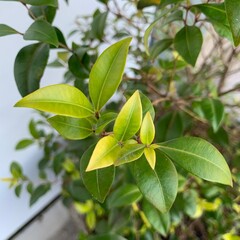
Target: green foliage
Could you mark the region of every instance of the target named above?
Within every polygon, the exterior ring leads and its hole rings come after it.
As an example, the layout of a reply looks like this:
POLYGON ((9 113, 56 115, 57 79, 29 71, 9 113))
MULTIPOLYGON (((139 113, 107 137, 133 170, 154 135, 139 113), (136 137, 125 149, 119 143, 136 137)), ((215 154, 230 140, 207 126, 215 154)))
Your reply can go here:
POLYGON ((44 112, 39 112, 40 120, 31 120, 29 126, 30 138, 23 139, 17 144, 16 149, 23 149, 33 144, 38 144, 43 150, 44 156, 38 163, 40 182, 37 186, 24 174, 20 165, 15 162, 10 166, 11 178, 2 179, 9 182, 14 189, 16 196, 20 196, 24 186, 30 193, 30 206, 49 191, 53 183, 48 176, 48 170, 53 171, 57 181, 62 180, 62 197, 65 204, 74 206, 78 213, 83 215, 87 231, 80 234, 78 239, 159 239, 164 238, 177 239, 176 234, 183 239, 196 239, 203 236, 209 239, 219 239, 237 235, 240 230, 240 225, 232 223, 239 221, 239 211, 238 200, 240 180, 239 173, 239 129, 235 109, 239 107, 229 93, 239 90, 238 84, 229 90, 225 90, 224 85, 232 67, 231 63, 238 63, 239 51, 231 46, 232 39, 236 47, 240 43, 238 14, 240 5, 237 1, 220 1, 216 3, 204 1, 194 5, 193 1, 181 0, 126 1, 124 6, 113 0, 101 0, 102 8, 87 17, 80 17, 78 27, 70 33, 71 37, 77 37, 76 42, 68 43, 60 29, 52 25, 58 10, 58 1, 25 1, 20 3, 28 6, 28 14, 34 20, 25 33, 21 33, 4 24, 0 24, 0 37, 12 34, 21 34, 24 40, 35 40, 39 43, 29 45, 20 50, 15 60, 14 69, 15 80, 20 93, 24 97, 14 106, 32 108, 44 112), (66 71, 64 78, 65 84, 57 84, 39 88, 41 79, 47 65, 53 67, 64 67, 66 71), (57 52, 55 61, 47 64, 49 54, 53 49, 57 52), (107 45, 111 45, 99 55, 100 50, 107 45), (202 41, 210 43, 207 50, 202 41), (56 129, 63 138, 54 132, 52 128, 56 129), (234 188, 224 187, 220 184, 228 185, 234 188), (226 211, 232 217, 226 218, 226 211), (130 7, 131 13, 127 9, 126 5, 130 7))

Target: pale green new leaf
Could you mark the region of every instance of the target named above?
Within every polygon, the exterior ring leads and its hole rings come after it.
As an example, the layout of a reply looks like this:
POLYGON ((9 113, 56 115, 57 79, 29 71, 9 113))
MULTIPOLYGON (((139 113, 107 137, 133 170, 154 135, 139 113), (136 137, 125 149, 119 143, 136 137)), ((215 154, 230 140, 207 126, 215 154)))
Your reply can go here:
POLYGON ((166 154, 175 162, 186 170, 195 175, 206 180, 220 183, 232 186, 232 182, 231 173, 227 164, 224 158, 220 152, 212 145, 208 142, 202 139, 194 137, 184 137, 172 140, 159 144, 159 149, 166 154))
POLYGON ((4 24, 0 24, 0 37, 14 34, 18 34, 19 32, 9 26, 4 24))
POLYGON ((155 128, 152 117, 151 116, 149 112, 147 112, 143 120, 140 131, 140 139, 143 144, 149 145, 153 142, 155 135, 155 128))
POLYGON ((138 91, 136 91, 128 100, 123 107, 120 112, 115 122, 113 131, 116 138, 120 141, 124 141, 131 138, 132 137, 136 134, 140 127, 142 120, 142 108, 140 96, 138 91))
POLYGON ((181 56, 182 56, 184 60, 193 66, 195 66, 197 59, 202 47, 203 39, 201 31, 198 27, 194 26, 184 26, 176 35, 174 40, 174 44, 176 49, 181 56))
POLYGON ((93 152, 95 146, 91 146, 83 155, 80 161, 80 171, 83 182, 88 191, 92 194, 94 198, 103 203, 108 193, 114 179, 115 170, 116 169, 112 166, 106 168, 94 170, 95 171, 86 172, 86 169, 89 163, 89 161, 93 152))
POLYGON ((142 196, 139 190, 136 186, 131 184, 127 184, 118 188, 118 189, 111 193, 107 200, 107 204, 109 208, 121 207, 130 205, 133 203, 139 201, 142 196))
POLYGON ((117 159, 114 163, 115 166, 119 166, 119 165, 131 162, 136 160, 140 158, 142 155, 144 151, 144 146, 143 144, 139 144, 135 143, 136 144, 127 144, 122 147, 119 153, 119 155, 117 159))
POLYGON ((234 43, 236 47, 240 44, 240 4, 239 0, 225 0, 225 4, 226 12, 229 24, 230 24, 231 31, 233 36, 234 43))
POLYGON ((57 34, 54 28, 47 21, 41 20, 36 20, 27 30, 23 36, 24 40, 35 40, 46 43, 54 45, 56 47, 58 47, 59 44, 57 34))
POLYGON ((84 139, 91 135, 93 132, 93 128, 91 122, 86 118, 81 119, 77 118, 73 118, 64 116, 60 116, 58 115, 48 119, 48 121, 54 129, 55 128, 59 133, 59 134, 68 139, 75 140, 80 139, 84 139))
POLYGON ((96 111, 99 111, 113 95, 118 87, 121 81, 125 66, 128 52, 129 45, 132 39, 133 38, 126 38, 112 45, 103 52, 97 60, 92 69, 89 78, 89 93, 93 103, 96 111))
POLYGON ((66 116, 78 118, 85 118, 90 116, 94 114, 93 109, 91 104, 85 95, 78 89, 72 86, 65 84, 57 84, 41 88, 34 92, 28 95, 15 104, 15 107, 24 107, 31 108, 56 114, 66 116))
POLYGON ((153 169, 155 168, 156 160, 156 153, 154 149, 150 147, 149 148, 145 148, 144 150, 144 154, 151 168, 153 169))
POLYGON ((145 199, 148 201, 156 208, 161 212, 167 212, 171 207, 176 197, 177 193, 178 182, 178 178, 176 170, 172 162, 164 155, 158 151, 156 153, 156 164, 155 169, 152 169, 148 163, 144 155, 140 159, 129 164, 133 175, 138 186, 145 199))
POLYGON ((90 171, 106 167, 113 165, 117 158, 118 158, 119 152, 121 148, 116 139, 112 136, 108 136, 103 138, 97 143, 97 144, 94 150, 88 165, 86 171, 90 171))

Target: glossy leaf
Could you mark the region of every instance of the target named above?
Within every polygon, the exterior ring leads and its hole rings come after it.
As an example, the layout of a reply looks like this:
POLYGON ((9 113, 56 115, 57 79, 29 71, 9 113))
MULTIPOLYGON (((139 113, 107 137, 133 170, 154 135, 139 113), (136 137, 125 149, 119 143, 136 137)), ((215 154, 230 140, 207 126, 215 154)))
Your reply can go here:
POLYGON ((59 44, 57 35, 55 30, 47 21, 41 20, 37 20, 28 28, 23 37, 26 40, 35 40, 46 43, 51 44, 57 47, 59 44))
POLYGON ((36 189, 35 188, 31 194, 30 201, 30 206, 31 206, 39 200, 39 198, 40 198, 44 195, 50 190, 51 186, 50 184, 43 184, 39 185, 36 189))
POLYGON ((140 131, 140 139, 142 143, 146 145, 150 145, 153 141, 155 136, 155 128, 152 117, 151 116, 149 112, 147 112, 142 122, 141 128, 140 131))
POLYGON ((90 74, 89 81, 89 93, 93 103, 96 111, 99 111, 113 95, 118 87, 121 81, 125 65, 128 52, 129 45, 132 38, 126 38, 112 45, 103 52, 97 60, 92 69, 90 74))
POLYGON ((151 6, 159 5, 161 1, 162 0, 139 0, 137 6, 138 9, 141 9, 151 6))
POLYGON ((156 165, 154 171, 150 166, 143 155, 139 160, 132 163, 130 165, 131 170, 137 184, 145 199, 150 202, 153 206, 159 210, 159 211, 164 212, 168 211, 171 207, 176 197, 177 192, 178 180, 177 173, 175 168, 171 161, 164 155, 158 151, 156 153, 156 165))
POLYGON ((92 106, 89 101, 86 97, 81 91, 74 87, 70 86, 66 84, 58 84, 54 85, 51 85, 40 89, 28 95, 14 105, 17 107, 23 107, 32 108, 43 111, 54 113, 60 115, 79 118, 84 118, 93 115, 93 111, 92 106))
POLYGON ((87 168, 86 171, 90 171, 106 167, 113 165, 116 160, 118 157, 119 152, 121 148, 118 142, 115 138, 111 136, 107 136, 107 137, 102 138, 97 144, 94 150, 90 160, 87 168))
MULTIPOLYGON (((33 14, 35 18, 39 18, 39 19, 43 18, 46 19, 47 22, 52 23, 55 17, 57 9, 56 7, 48 6, 32 6, 30 9, 30 10, 33 14)), ((33 18, 34 17, 30 15, 30 17, 31 17, 33 18)))
POLYGON ((0 37, 14 34, 18 34, 18 31, 17 31, 9 26, 4 24, 0 24, 0 37))
POLYGON ((174 44, 176 49, 186 62, 187 62, 193 66, 195 66, 199 53, 200 53, 203 41, 201 30, 198 27, 194 26, 185 26, 177 33, 174 40, 174 44))
POLYGON ((240 9, 240 5, 238 0, 225 0, 225 4, 226 12, 229 24, 230 24, 231 31, 233 36, 234 43, 236 47, 240 44, 240 20, 239 15, 240 9))
POLYGON ((144 145, 135 143, 136 144, 127 144, 122 147, 120 151, 117 159, 114 163, 115 166, 119 166, 119 165, 131 162, 136 160, 140 158, 142 155, 144 151, 144 145))
POLYGON ((91 146, 83 155, 80 161, 80 171, 83 182, 87 189, 92 195, 94 198, 103 203, 108 193, 114 179, 114 175, 115 171, 113 166, 107 167, 108 168, 98 169, 90 172, 86 172, 86 169, 89 163, 92 154, 95 146, 91 146))
POLYGON ((48 119, 48 121, 54 129, 55 128, 59 133, 59 134, 68 139, 70 139, 74 140, 87 138, 89 136, 93 133, 93 130, 91 122, 86 118, 81 119, 68 117, 64 116, 58 116, 58 115, 48 119))
POLYGON ((143 211, 147 218, 150 223, 155 230, 165 237, 166 237, 170 229, 170 216, 169 212, 163 213, 160 212, 155 208, 149 202, 145 201, 143 203, 143 211))
POLYGON ((135 202, 139 200, 140 200, 141 196, 142 196, 138 188, 134 185, 127 184, 118 188, 118 189, 111 193, 107 200, 108 207, 111 209, 112 208, 126 206, 130 205, 135 202))
POLYGON ((105 27, 106 25, 107 15, 108 17, 108 12, 103 12, 105 13, 100 13, 95 16, 94 17, 93 21, 91 25, 91 33, 93 36, 91 37, 96 38, 100 40, 103 40, 105 27))
POLYGON ((150 147, 144 149, 144 154, 151 168, 153 169, 155 168, 156 160, 156 153, 154 149, 150 147))
POLYGON ((136 134, 140 127, 142 120, 142 108, 140 96, 138 91, 136 91, 128 100, 124 105, 119 114, 115 122, 113 131, 116 138, 120 141, 124 141, 131 138, 132 137, 136 134))
POLYGON ((204 99, 201 101, 197 101, 193 102, 192 106, 195 113, 198 114, 201 118, 205 119, 210 123, 213 128, 214 132, 217 132, 224 118, 225 113, 224 109, 224 105, 222 104, 220 100, 216 99, 210 99, 206 98, 208 99, 204 99))
POLYGON ((34 44, 23 47, 19 52, 16 57, 14 65, 14 73, 15 81, 17 85, 19 91, 22 96, 26 96, 27 94, 31 93, 39 88, 40 82, 47 64, 49 55, 49 47, 47 44, 41 43, 37 43, 39 44, 34 44))
POLYGON ((24 140, 19 141, 16 146, 15 149, 17 150, 24 149, 28 147, 33 144, 34 144, 34 140, 32 139, 22 139, 24 140))
POLYGON ((194 137, 183 137, 176 139, 172 140, 160 144, 159 149, 166 154, 175 162, 180 166, 191 173, 199 177, 209 181, 216 182, 232 186, 232 182, 231 173, 227 164, 224 158, 218 150, 212 145, 206 141, 202 139, 194 137))

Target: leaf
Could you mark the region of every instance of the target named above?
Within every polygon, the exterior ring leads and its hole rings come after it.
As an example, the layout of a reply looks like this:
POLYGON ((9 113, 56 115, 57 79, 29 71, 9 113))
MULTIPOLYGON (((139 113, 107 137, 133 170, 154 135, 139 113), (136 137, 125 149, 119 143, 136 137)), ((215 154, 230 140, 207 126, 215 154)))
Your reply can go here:
POLYGON ((35 141, 32 139, 24 139, 20 141, 19 141, 16 146, 15 148, 16 150, 20 150, 28 147, 33 144, 34 144, 35 141))
POLYGON ((141 92, 140 91, 140 95, 142 107, 142 114, 143 118, 145 116, 147 112, 149 112, 153 120, 155 117, 155 111, 153 105, 147 96, 145 95, 141 92))
POLYGON ((13 177, 17 179, 21 178, 23 174, 22 172, 22 168, 19 163, 15 162, 12 162, 10 166, 10 171, 13 177))
POLYGON ((83 155, 80 161, 80 171, 83 182, 88 191, 91 193, 94 198, 103 203, 109 191, 111 186, 114 179, 115 168, 112 166, 106 168, 100 169, 95 170, 90 172, 86 172, 86 169, 89 163, 92 154, 95 146, 91 146, 83 155))
POLYGON ((127 240, 127 239, 121 236, 113 234, 100 234, 102 235, 97 235, 90 237, 89 236, 89 240, 127 240))
POLYGON ((199 28, 195 26, 185 26, 177 33, 174 40, 174 44, 176 49, 181 56, 182 56, 184 60, 193 66, 195 66, 199 53, 200 53, 203 41, 202 34, 199 28))
POLYGON ((183 133, 184 129, 183 119, 182 118, 179 112, 173 111, 175 112, 170 112, 166 114, 161 117, 160 118, 156 124, 156 141, 161 142, 173 139, 174 138, 181 137, 183 133))
POLYGON ((109 124, 115 120, 117 116, 117 113, 112 112, 109 112, 102 114, 99 119, 97 123, 96 129, 96 133, 99 133, 103 131, 107 126, 109 124))
POLYGON ((69 70, 78 78, 84 79, 89 77, 89 71, 86 67, 83 62, 83 57, 79 57, 77 54, 73 54, 69 59, 68 63, 69 67, 69 70))
POLYGON ((121 148, 118 142, 115 138, 111 136, 107 136, 107 137, 102 138, 97 144, 94 150, 90 160, 87 168, 86 171, 90 171, 106 167, 113 165, 118 156, 119 152, 121 148))
POLYGON ((151 168, 153 169, 155 168, 156 160, 156 153, 154 149, 150 147, 144 149, 144 154, 151 168))
POLYGON ((146 145, 150 145, 153 141, 155 136, 155 128, 152 117, 151 116, 149 112, 147 112, 143 120, 140 131, 140 139, 142 143, 146 145))
POLYGON ((126 38, 112 45, 103 52, 97 60, 92 69, 90 74, 89 81, 89 93, 93 103, 96 111, 98 111, 102 108, 115 92, 119 85, 120 84, 124 69, 128 52, 129 45, 132 38, 126 38))
POLYGON ((142 120, 142 108, 140 96, 138 91, 136 91, 128 100, 124 105, 119 114, 115 122, 113 130, 114 134, 115 137, 120 141, 124 141, 131 138, 132 137, 136 134, 140 127, 142 120))
POLYGON ((27 30, 23 36, 24 40, 35 40, 46 43, 51 44, 57 47, 58 47, 59 44, 57 35, 55 30, 47 21, 41 20, 36 20, 27 30))
POLYGON ((138 9, 142 9, 150 6, 159 5, 161 1, 162 0, 139 0, 137 6, 138 9))
POLYGON ((172 140, 160 144, 159 149, 166 154, 175 162, 180 166, 191 173, 199 177, 209 181, 220 183, 232 186, 232 182, 231 173, 227 164, 224 158, 218 150, 212 145, 206 141, 202 139, 194 137, 183 137, 176 139, 172 140))
POLYGON ((134 185, 129 184, 122 186, 113 192, 111 194, 108 198, 107 204, 110 209, 117 207, 121 207, 130 205, 133 203, 137 202, 141 197, 142 196, 139 190, 135 185, 134 185))
POLYGON ((18 34, 19 32, 9 26, 4 24, 0 24, 0 37, 14 34, 18 34))
POLYGON ((170 4, 176 4, 181 2, 184 0, 161 0, 160 7, 161 8, 162 8, 170 4))
POLYGON ((238 0, 225 0, 225 4, 226 12, 229 24, 230 24, 231 31, 233 36, 234 43, 236 47, 240 44, 240 19, 239 15, 240 9, 240 5, 238 0))
POLYGON ((163 213, 160 212, 155 208, 149 202, 145 201, 143 203, 143 211, 147 218, 150 223, 155 230, 165 237, 167 236, 170 229, 170 216, 169 212, 163 213))
POLYGON ((104 36, 104 31, 106 26, 106 22, 108 14, 108 12, 103 12, 105 13, 100 13, 95 16, 91 25, 91 31, 92 37, 97 39, 102 40, 104 36))
POLYGON ((15 107, 23 107, 32 108, 43 111, 54 113, 60 115, 78 118, 85 118, 90 116, 94 114, 91 103, 89 101, 86 97, 81 91, 74 87, 70 86, 66 84, 57 84, 55 85, 51 85, 40 89, 28 95, 15 104, 15 107))
POLYGON ((48 61, 49 53, 49 47, 47 44, 41 43, 37 43, 39 44, 34 44, 23 47, 19 52, 16 57, 14 65, 14 75, 16 84, 20 93, 23 97, 39 88, 39 84, 42 77, 48 61))
POLYGON ((220 127, 225 115, 224 106, 219 99, 210 99, 206 98, 201 101, 197 101, 193 102, 192 106, 195 113, 202 118, 207 120, 211 125, 213 128, 214 132, 217 132, 219 128, 220 127))
POLYGON ((14 190, 16 196, 19 197, 20 197, 22 190, 22 185, 20 184, 16 186, 14 190))
POLYGON ((38 199, 42 197, 44 195, 50 190, 51 186, 50 184, 43 184, 39 185, 36 189, 35 188, 31 194, 30 201, 30 206, 31 206, 38 201, 38 199))
POLYGON ((86 118, 82 119, 73 118, 64 116, 58 116, 58 115, 48 119, 48 121, 54 129, 55 128, 59 133, 59 134, 68 139, 76 140, 79 139, 84 139, 91 135, 93 132, 92 125, 90 121, 86 118))
POLYGON ((36 139, 39 139, 41 137, 41 133, 42 132, 38 131, 36 122, 32 119, 31 120, 29 123, 29 131, 32 137, 36 139))
POLYGON ((173 39, 164 39, 160 40, 153 44, 151 48, 150 49, 150 54, 149 52, 151 59, 154 59, 159 56, 160 52, 161 53, 165 50, 169 48, 172 44, 173 43, 173 39))
MULTIPOLYGON (((52 23, 55 17, 57 9, 56 7, 48 6, 33 6, 29 8, 31 9, 29 10, 34 14, 31 14, 36 18, 42 19, 40 18, 46 19, 47 22, 52 23)), ((31 17, 33 18, 34 17, 30 15, 30 17, 31 17)))
POLYGON ((156 208, 161 212, 165 212, 170 209, 176 197, 177 192, 178 180, 177 173, 175 168, 171 161, 164 155, 158 151, 156 153, 156 165, 154 171, 150 166, 143 155, 139 160, 134 162, 130 164, 131 171, 138 186, 145 199, 148 201, 156 208))
POLYGON ((126 144, 122 147, 120 151, 117 159, 114 163, 115 166, 119 166, 119 165, 131 162, 136 160, 140 158, 144 151, 144 145, 135 143, 136 144, 126 144))

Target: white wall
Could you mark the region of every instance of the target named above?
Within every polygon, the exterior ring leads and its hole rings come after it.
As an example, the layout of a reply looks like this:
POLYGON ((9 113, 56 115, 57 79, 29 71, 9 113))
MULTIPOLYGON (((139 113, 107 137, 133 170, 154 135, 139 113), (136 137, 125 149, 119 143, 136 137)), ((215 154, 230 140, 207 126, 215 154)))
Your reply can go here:
MULTIPOLYGON (((9 166, 12 160, 20 162, 24 168, 24 172, 36 180, 37 178, 36 174, 37 172, 36 163, 41 155, 40 150, 35 147, 31 147, 25 150, 19 151, 14 150, 15 144, 21 139, 29 136, 27 126, 29 119, 33 116, 33 112, 29 109, 17 108, 13 108, 13 105, 21 98, 15 85, 13 74, 13 65, 16 54, 23 46, 29 44, 22 40, 21 36, 14 35, 0 38, 0 128, 0 178, 10 177, 9 166)), ((31 208, 28 207, 29 200, 28 195, 24 191, 20 199, 16 198, 12 190, 9 190, 6 183, 0 182, 0 240, 6 239, 33 216, 38 211, 51 199, 59 193, 59 186, 55 186, 49 194, 31 208)), ((60 0, 60 10, 54 23, 57 26, 67 35, 74 27, 74 20, 77 15, 91 13, 96 7, 97 2, 94 0, 71 0, 68 7, 63 0, 60 0)), ((17 2, 4 2, 0 1, 0 23, 7 24, 21 32, 25 31, 32 21, 26 14, 26 9, 17 2)), ((43 78, 43 83, 56 83, 61 81, 62 73, 59 69, 47 69, 43 78)))

